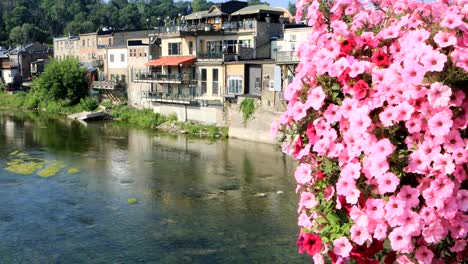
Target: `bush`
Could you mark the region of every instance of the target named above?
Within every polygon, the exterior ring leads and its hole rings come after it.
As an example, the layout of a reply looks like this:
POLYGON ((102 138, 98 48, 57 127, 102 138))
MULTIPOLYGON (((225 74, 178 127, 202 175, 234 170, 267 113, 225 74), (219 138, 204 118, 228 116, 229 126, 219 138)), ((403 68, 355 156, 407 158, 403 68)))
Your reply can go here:
POLYGON ((88 82, 86 78, 87 70, 81 66, 78 60, 69 58, 64 60, 59 61, 55 60, 51 61, 46 67, 44 72, 37 78, 33 79, 33 88, 31 92, 37 94, 39 98, 44 101, 49 101, 68 100, 71 105, 78 104, 80 100, 88 95, 88 82))
POLYGON ((88 111, 94 111, 99 105, 99 104, 98 100, 94 97, 85 97, 80 100, 80 105, 83 110, 88 111))
POLYGON ((170 114, 167 118, 168 121, 173 122, 177 122, 178 119, 176 114, 170 114))
POLYGON ((113 117, 136 125, 140 127, 148 128, 155 127, 161 124, 166 121, 165 117, 159 114, 157 114, 152 111, 147 109, 143 110, 134 109, 127 106, 118 106, 112 109, 112 113, 113 117))

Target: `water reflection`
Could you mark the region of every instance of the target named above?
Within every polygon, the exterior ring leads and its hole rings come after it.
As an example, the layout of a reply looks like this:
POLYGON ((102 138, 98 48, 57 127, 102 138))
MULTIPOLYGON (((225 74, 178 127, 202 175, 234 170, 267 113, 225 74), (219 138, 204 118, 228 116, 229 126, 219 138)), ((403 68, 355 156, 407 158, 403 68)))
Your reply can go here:
POLYGON ((33 113, 4 113, 0 113, 0 156, 4 161, 9 151, 20 150, 37 157, 60 160, 69 166, 79 168, 80 172, 72 175, 63 172, 51 179, 17 176, 0 168, 0 190, 7 206, 0 209, 0 235, 7 239, 0 241, 0 255, 9 263, 36 261, 42 262, 137 263, 242 263, 304 263, 306 259, 296 254, 295 239, 297 231, 295 214, 297 198, 292 191, 295 186, 291 176, 294 163, 279 153, 273 146, 234 140, 213 142, 180 136, 170 136, 150 131, 133 129, 119 123, 94 123, 85 127, 74 121, 33 113), (138 198, 139 204, 129 205, 126 200, 131 197, 138 198), (21 246, 19 250, 11 245, 21 246), (259 193, 267 195, 260 198, 259 193))

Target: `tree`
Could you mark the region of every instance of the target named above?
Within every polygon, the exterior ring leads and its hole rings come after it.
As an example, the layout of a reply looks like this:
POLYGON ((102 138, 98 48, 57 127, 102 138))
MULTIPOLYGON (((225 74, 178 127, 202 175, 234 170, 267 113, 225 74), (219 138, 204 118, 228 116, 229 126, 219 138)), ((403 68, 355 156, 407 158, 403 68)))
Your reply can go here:
POLYGON ((295 3, 294 3, 290 1, 289 1, 288 5, 288 9, 292 16, 295 16, 296 12, 296 7, 295 3))
POLYGON ((260 1, 261 0, 249 0, 247 1, 248 5, 257 5, 268 4, 269 6, 269 3, 260 1))
POLYGON ((81 66, 78 60, 73 58, 69 58, 61 61, 54 60, 46 66, 45 70, 38 78, 34 79, 32 92, 36 94, 41 101, 62 100, 66 100, 72 105, 79 103, 82 98, 86 97, 89 93, 88 82, 86 76, 87 70, 81 66))
POLYGON ((193 0, 192 6, 193 12, 203 11, 204 10, 208 10, 210 6, 207 1, 208 0, 193 0))

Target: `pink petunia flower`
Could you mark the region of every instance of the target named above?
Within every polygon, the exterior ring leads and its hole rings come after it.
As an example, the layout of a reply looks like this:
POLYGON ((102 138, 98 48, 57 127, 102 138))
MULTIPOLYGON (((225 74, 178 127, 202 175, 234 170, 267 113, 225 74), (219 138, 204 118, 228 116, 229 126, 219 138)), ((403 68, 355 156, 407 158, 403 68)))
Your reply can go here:
POLYGON ((434 40, 439 47, 444 48, 446 47, 455 45, 457 42, 454 32, 439 32, 435 34, 434 39, 434 40))
POLYGON ((396 177, 393 173, 389 172, 388 172, 377 178, 378 188, 380 194, 390 193, 395 191, 400 181, 398 177, 396 177))
POLYGON ((311 165, 303 163, 301 163, 297 168, 295 172, 295 178, 298 184, 303 184, 301 185, 309 184, 312 180, 312 169, 311 165))
POLYGON ((349 196, 347 195, 352 195, 352 193, 356 186, 355 184, 356 184, 354 179, 350 177, 340 177, 336 185, 336 191, 338 195, 349 196))
POLYGON ((333 252, 337 255, 345 258, 348 257, 349 257, 349 253, 350 253, 353 247, 352 246, 348 239, 345 237, 343 236, 333 241, 333 245, 334 247, 333 252))
POLYGON ((359 245, 363 245, 366 241, 366 240, 370 239, 370 236, 368 230, 367 232, 367 227, 357 226, 358 225, 353 225, 350 230, 351 236, 351 240, 357 244, 359 245))
POLYGON ((452 119, 452 112, 448 110, 446 110, 438 113, 437 113, 429 119, 428 124, 430 133, 435 136, 439 136, 442 137, 448 134, 453 123, 452 119))
POLYGON ((419 263, 424 264, 431 264, 434 257, 434 255, 432 251, 430 250, 425 246, 421 246, 416 250, 415 255, 415 257, 418 261, 419 263))
POLYGON ((394 229, 393 230, 389 235, 389 238, 391 246, 392 249, 398 252, 405 253, 410 253, 412 250, 413 246, 411 242, 411 236, 408 235, 408 231, 407 233, 403 228, 399 227, 394 229))
POLYGON ((382 240, 386 238, 387 236, 387 225, 383 223, 378 223, 375 228, 373 237, 379 240, 382 240))
POLYGON ((313 108, 313 109, 318 111, 322 106, 324 102, 325 96, 325 94, 321 86, 319 86, 310 90, 308 95, 307 100, 305 104, 313 108))
POLYGON ((451 98, 452 92, 451 88, 438 82, 436 82, 432 84, 427 96, 428 96, 429 103, 435 108, 448 106, 451 98))
POLYGON ((408 207, 409 206, 411 208, 417 207, 419 204, 419 193, 417 189, 413 188, 408 185, 403 185, 405 186, 401 187, 400 191, 397 195, 397 197, 401 199, 406 201, 408 207))

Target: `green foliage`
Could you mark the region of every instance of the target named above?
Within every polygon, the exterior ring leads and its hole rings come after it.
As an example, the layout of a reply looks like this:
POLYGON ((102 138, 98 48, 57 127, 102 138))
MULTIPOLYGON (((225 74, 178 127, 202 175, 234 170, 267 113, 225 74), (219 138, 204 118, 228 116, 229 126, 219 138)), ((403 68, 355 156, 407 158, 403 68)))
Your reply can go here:
POLYGON ((252 119, 256 108, 255 104, 255 100, 251 98, 246 98, 240 103, 239 110, 243 116, 243 122, 244 126, 246 126, 248 121, 252 119))
POLYGON ((297 15, 296 14, 296 6, 294 2, 289 1, 288 4, 288 10, 291 14, 293 16, 297 15))
POLYGON ((216 138, 219 137, 227 137, 227 128, 219 127, 215 126, 198 124, 189 122, 185 123, 181 123, 180 125, 184 131, 186 131, 188 135, 200 137, 216 138))
POLYGON ((265 1, 257 0, 247 0, 248 5, 258 5, 265 4, 269 5, 269 3, 265 1))
POLYGON ((72 106, 73 105, 79 103, 81 99, 88 95, 88 83, 86 77, 86 69, 81 66, 79 61, 73 58, 69 58, 61 61, 52 60, 46 67, 45 70, 38 78, 34 79, 32 92, 44 101, 49 101, 68 100, 72 106))
POLYGON ((113 109, 112 112, 113 117, 120 120, 125 121, 143 128, 150 128, 155 127, 161 124, 166 121, 165 117, 152 111, 147 109, 145 110, 140 110, 126 106, 118 106, 113 109))
POLYGON ((99 105, 99 104, 98 100, 94 97, 85 97, 80 100, 80 105, 83 110, 88 111, 94 111, 99 105))
POLYGON ((176 114, 170 114, 167 119, 169 122, 177 122, 178 119, 176 114))
MULTIPOLYGON (((185 16, 187 7, 193 3, 189 1, 159 0, 155 1, 139 0, 111 0, 107 1, 85 0, 22 0, 20 1, 0 1, 0 45, 13 45, 36 41, 51 43, 54 36, 76 35, 80 33, 93 32, 105 26, 117 29, 144 29, 161 25, 167 17, 174 19, 180 14, 185 16), (11 32, 15 27, 15 31, 11 35, 11 32)), ((197 0, 200 10, 206 10, 214 3, 204 0, 197 0)))

